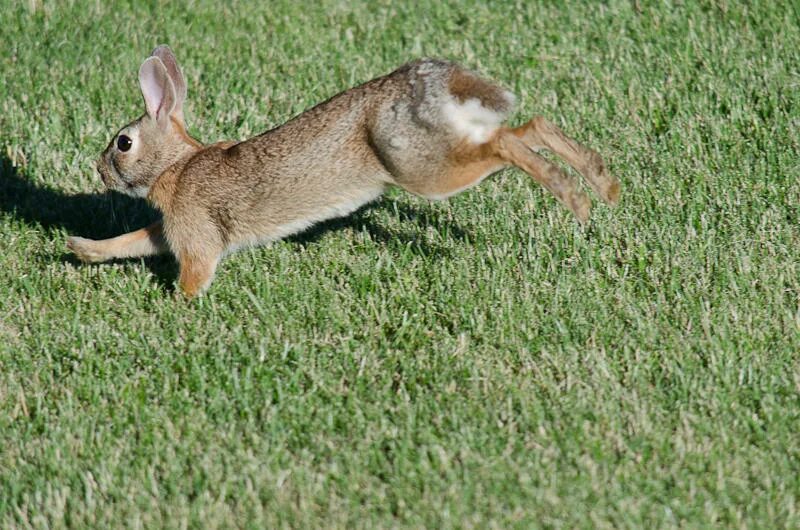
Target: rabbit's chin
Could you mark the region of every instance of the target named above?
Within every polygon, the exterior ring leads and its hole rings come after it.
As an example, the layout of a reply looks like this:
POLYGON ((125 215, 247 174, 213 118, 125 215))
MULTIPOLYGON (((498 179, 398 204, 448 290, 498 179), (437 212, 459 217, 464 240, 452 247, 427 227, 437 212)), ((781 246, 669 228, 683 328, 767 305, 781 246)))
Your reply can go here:
POLYGON ((136 198, 146 198, 150 190, 148 186, 143 186, 128 182, 116 176, 112 176, 109 178, 103 178, 103 181, 107 190, 116 192, 136 198))
POLYGON ((113 164, 107 164, 100 162, 97 166, 98 173, 107 190, 116 192, 133 197, 140 198, 146 198, 149 192, 149 186, 144 186, 129 182, 123 179, 113 164))
POLYGON ((136 198, 147 198, 149 191, 149 187, 143 186, 139 186, 117 181, 108 187, 108 189, 136 198))

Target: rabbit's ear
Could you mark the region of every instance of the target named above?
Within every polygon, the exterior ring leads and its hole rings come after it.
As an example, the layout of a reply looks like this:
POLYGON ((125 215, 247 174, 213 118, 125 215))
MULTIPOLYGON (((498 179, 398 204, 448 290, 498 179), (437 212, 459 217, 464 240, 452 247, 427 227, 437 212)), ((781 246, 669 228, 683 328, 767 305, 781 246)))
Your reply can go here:
POLYGON ((160 45, 153 50, 151 56, 159 58, 164 65, 175 89, 176 101, 173 114, 183 122, 183 105, 185 101, 187 93, 187 84, 173 52, 167 45, 160 45))
POLYGON ((169 116, 173 111, 176 105, 176 91, 165 66, 158 57, 150 57, 144 61, 139 70, 139 80, 141 89, 145 102, 148 115, 160 125, 165 128, 168 123, 169 116))

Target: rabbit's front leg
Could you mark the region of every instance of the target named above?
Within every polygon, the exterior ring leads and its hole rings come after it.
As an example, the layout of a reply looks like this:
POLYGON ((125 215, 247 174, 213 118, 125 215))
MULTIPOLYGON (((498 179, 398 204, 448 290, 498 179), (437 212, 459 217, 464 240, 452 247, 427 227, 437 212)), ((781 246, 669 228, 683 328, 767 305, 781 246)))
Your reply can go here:
POLYGON ((159 220, 144 228, 112 238, 101 240, 95 240, 74 236, 67 238, 67 248, 73 252, 81 261, 88 263, 94 263, 116 259, 148 256, 168 252, 169 248, 163 235, 162 221, 159 220))
POLYGON ((193 298, 201 293, 209 286, 214 275, 215 270, 221 255, 211 256, 198 256, 185 252, 181 252, 179 256, 180 267, 179 280, 179 286, 181 291, 189 298, 193 298))

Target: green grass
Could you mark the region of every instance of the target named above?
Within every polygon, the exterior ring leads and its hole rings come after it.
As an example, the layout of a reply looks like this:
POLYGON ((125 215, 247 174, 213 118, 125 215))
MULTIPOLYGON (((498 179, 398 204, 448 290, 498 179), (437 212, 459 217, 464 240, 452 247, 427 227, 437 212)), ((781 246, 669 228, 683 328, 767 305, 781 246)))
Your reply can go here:
POLYGON ((0 528, 237 527, 800 528, 800 156, 800 9, 792 2, 492 2, 323 2, 321 8, 295 2, 184 2, 0 2, 0 528), (140 227, 155 214, 141 202, 104 195, 92 163, 117 129, 142 111, 135 73, 141 60, 160 42, 173 46, 189 81, 189 130, 204 140, 247 138, 338 92, 424 54, 454 59, 504 82, 521 100, 514 124, 541 113, 604 155, 624 186, 620 208, 597 207, 587 230, 520 171, 508 171, 447 202, 430 203, 397 191, 351 217, 272 245, 239 253, 225 260, 207 296, 189 303, 174 294, 175 264, 168 257, 88 266, 75 263, 63 247, 67 234, 102 238, 140 227))

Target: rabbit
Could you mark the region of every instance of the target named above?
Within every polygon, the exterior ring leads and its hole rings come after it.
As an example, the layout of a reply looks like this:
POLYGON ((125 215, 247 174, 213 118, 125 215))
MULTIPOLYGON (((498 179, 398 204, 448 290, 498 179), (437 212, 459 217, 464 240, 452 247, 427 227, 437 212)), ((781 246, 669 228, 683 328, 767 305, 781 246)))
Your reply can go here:
POLYGON ((116 133, 96 164, 105 187, 136 197, 146 197, 162 214, 161 220, 139 230, 101 241, 70 236, 66 244, 82 262, 95 262, 172 252, 179 262, 179 289, 189 298, 201 293, 210 285, 221 257, 242 247, 277 240, 331 218, 345 216, 378 197, 392 185, 428 199, 441 200, 475 186, 490 175, 508 166, 517 166, 545 187, 583 223, 588 220, 591 202, 577 182, 537 152, 546 149, 559 156, 581 174, 603 201, 614 206, 620 198, 620 182, 609 174, 599 154, 570 138, 546 118, 536 117, 514 129, 503 124, 515 104, 515 95, 469 70, 448 61, 424 58, 408 63, 393 72, 343 92, 291 119, 285 124, 244 141, 204 145, 187 133, 183 110, 187 92, 186 81, 171 49, 161 44, 140 66, 138 77, 146 112, 116 133))

